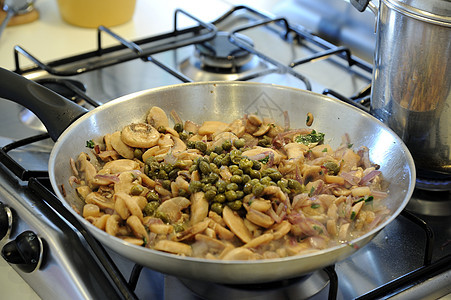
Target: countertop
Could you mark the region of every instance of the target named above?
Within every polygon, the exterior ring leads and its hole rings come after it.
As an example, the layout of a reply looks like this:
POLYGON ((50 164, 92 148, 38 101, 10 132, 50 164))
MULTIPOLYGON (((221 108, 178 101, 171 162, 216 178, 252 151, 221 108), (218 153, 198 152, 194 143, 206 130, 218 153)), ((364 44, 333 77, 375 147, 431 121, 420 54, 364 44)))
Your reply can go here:
MULTIPOLYGON (((17 44, 44 62, 95 50, 97 41, 96 29, 83 28, 74 26, 67 23, 61 17, 56 0, 37 0, 35 6, 40 15, 38 20, 29 23, 7 27, 0 38, 0 67, 14 69, 13 49, 17 44)), ((194 0, 187 1, 179 0, 154 1, 150 0, 137 0, 134 16, 131 21, 121 25, 110 27, 113 32, 130 40, 134 40, 144 37, 171 31, 174 9, 179 8, 183 9, 204 21, 212 21, 230 8, 232 2, 247 4, 246 1, 194 0)), ((183 17, 179 19, 180 27, 194 25, 193 21, 183 17)), ((113 38, 105 37, 103 46, 108 46, 118 44, 113 38)), ((21 56, 20 61, 21 66, 27 66, 32 64, 21 56)), ((269 2, 265 1, 255 1, 258 6, 269 2)))

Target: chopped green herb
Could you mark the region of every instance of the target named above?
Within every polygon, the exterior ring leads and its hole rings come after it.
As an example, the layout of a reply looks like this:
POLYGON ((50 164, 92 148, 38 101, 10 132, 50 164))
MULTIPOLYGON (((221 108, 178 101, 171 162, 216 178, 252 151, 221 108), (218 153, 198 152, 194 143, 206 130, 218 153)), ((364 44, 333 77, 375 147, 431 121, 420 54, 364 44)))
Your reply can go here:
POLYGON ((323 232, 323 229, 320 227, 316 225, 312 225, 314 226, 312 228, 318 232, 320 234, 324 233, 323 232))
POLYGON ((95 142, 94 144, 93 140, 89 140, 87 141, 86 142, 86 147, 91 148, 91 149, 95 147, 95 142))
POLYGON ((315 203, 311 205, 311 207, 312 209, 316 209, 320 207, 321 205, 317 203, 315 203))
POLYGON ((356 212, 354 211, 353 211, 350 216, 350 219, 353 220, 354 220, 356 216, 356 212))
POLYGON ((262 159, 258 160, 260 162, 264 164, 267 164, 269 160, 269 155, 267 156, 262 159))
POLYGON ((313 194, 315 190, 315 187, 312 186, 308 195, 309 195, 310 198, 313 194))
POLYGON ((369 203, 373 201, 374 197, 372 196, 365 196, 355 201, 353 204, 354 205, 360 202, 365 201, 365 203, 369 203))
POLYGON ((323 133, 318 132, 318 133, 314 130, 312 130, 312 132, 308 134, 304 135, 300 135, 296 137, 295 136, 295 141, 299 143, 301 143, 307 145, 315 143, 320 143, 324 141, 324 138, 325 134, 323 133))
POLYGON ((146 237, 143 237, 143 246, 146 246, 148 242, 146 237))
POLYGON ((327 152, 328 151, 327 148, 325 148, 321 151, 323 152, 327 152))
POLYGON ((354 145, 351 143, 350 143, 346 146, 349 148, 350 148, 354 145))

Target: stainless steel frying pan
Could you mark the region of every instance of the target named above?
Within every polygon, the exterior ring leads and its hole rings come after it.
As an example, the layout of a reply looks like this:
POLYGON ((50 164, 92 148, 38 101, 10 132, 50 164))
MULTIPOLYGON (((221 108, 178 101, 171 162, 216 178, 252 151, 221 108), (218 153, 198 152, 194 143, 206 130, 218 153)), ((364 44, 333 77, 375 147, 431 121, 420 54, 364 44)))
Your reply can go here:
POLYGON ((46 126, 51 136, 56 142, 50 156, 49 167, 50 179, 55 192, 62 202, 100 242, 128 259, 160 272, 193 279, 232 284, 259 283, 297 277, 332 264, 347 257, 369 242, 379 231, 396 218, 406 205, 413 191, 415 180, 415 169, 412 157, 400 138, 382 123, 370 115, 352 106, 325 96, 302 90, 274 85, 245 82, 209 82, 181 84, 139 92, 119 98, 88 112, 41 86, 7 70, 0 70, 0 97, 14 101, 33 111, 46 126), (355 147, 366 146, 370 149, 370 157, 373 162, 379 164, 385 178, 389 184, 389 195, 386 204, 391 211, 389 218, 368 233, 346 244, 304 255, 284 258, 253 261, 219 261, 177 256, 129 244, 98 229, 76 213, 72 206, 81 210, 83 204, 68 184, 71 173, 69 160, 85 150, 86 140, 101 138, 104 134, 113 132, 132 122, 141 121, 153 104, 167 111, 176 110, 182 119, 195 121, 212 120, 230 121, 247 113, 255 113, 262 117, 271 117, 283 125, 283 112, 288 111, 291 128, 305 127, 306 113, 311 112, 315 119, 312 127, 326 134, 325 139, 334 149, 340 144, 342 136, 347 133, 355 147), (66 197, 61 192, 61 185, 65 185, 66 197))

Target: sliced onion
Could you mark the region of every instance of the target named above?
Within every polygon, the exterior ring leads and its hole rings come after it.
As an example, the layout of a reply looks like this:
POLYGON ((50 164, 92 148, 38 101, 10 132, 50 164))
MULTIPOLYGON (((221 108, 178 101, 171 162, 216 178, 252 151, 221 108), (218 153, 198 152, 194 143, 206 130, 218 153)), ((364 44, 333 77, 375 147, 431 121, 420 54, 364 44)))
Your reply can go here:
POLYGON ((359 185, 365 185, 372 180, 382 172, 375 169, 367 174, 360 180, 359 185))

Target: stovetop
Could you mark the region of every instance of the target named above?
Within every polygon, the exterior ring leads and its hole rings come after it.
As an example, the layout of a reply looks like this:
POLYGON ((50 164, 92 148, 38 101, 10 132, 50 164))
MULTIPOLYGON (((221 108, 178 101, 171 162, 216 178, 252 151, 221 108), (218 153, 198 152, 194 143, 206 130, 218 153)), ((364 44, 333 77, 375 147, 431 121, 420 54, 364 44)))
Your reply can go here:
MULTIPOLYGON (((393 294, 400 299, 419 298, 436 298, 451 293, 449 264, 451 228, 449 224, 449 192, 428 192, 417 190, 406 210, 375 237, 370 243, 342 262, 314 273, 308 278, 295 279, 280 285, 248 288, 197 283, 141 268, 112 252, 101 248, 89 239, 85 240, 84 232, 73 231, 78 226, 64 220, 65 215, 56 202, 47 198, 45 174, 49 152, 54 144, 45 135, 41 124, 30 112, 15 104, 0 100, 0 141, 2 147, 14 141, 37 136, 36 141, 17 148, 8 146, 1 151, 7 153, 27 171, 24 179, 14 175, 2 165, 0 169, 0 201, 12 208, 21 221, 16 223, 10 239, 27 230, 33 231, 45 241, 47 255, 40 269, 27 274, 14 267, 42 298, 56 298, 59 294, 75 298, 89 298, 93 296, 130 295, 113 284, 122 284, 140 299, 199 299, 208 293, 210 299, 218 299, 226 293, 238 299, 263 298, 297 299, 302 298, 322 299, 326 297, 341 299, 359 298, 369 299, 379 295, 388 296, 393 294), (73 249, 94 253, 106 251, 118 269, 108 270, 108 261, 88 256, 81 267, 73 249), (97 291, 83 275, 89 274, 104 287, 97 291), (58 280, 60 288, 54 288, 53 280, 58 280), (67 248, 68 236, 73 244, 67 248), (418 207, 432 207, 426 211, 418 207), (111 272, 117 276, 111 280, 111 272), (72 286, 65 285, 77 280, 72 286), (66 257, 74 258, 67 262, 66 257)), ((312 34, 300 25, 245 7, 236 7, 213 23, 216 29, 200 21, 195 30, 176 31, 131 42, 125 37, 119 37, 123 45, 101 48, 95 51, 44 64, 39 59, 28 54, 25 48, 17 48, 19 54, 41 65, 35 68, 17 66, 17 72, 36 81, 51 79, 71 79, 83 83, 87 93, 71 95, 84 106, 91 108, 123 95, 150 88, 190 81, 194 76, 184 68, 190 61, 195 50, 191 40, 194 35, 198 42, 209 39, 218 32, 244 34, 252 40, 253 60, 260 66, 255 72, 246 70, 223 80, 247 80, 285 85, 327 94, 368 110, 368 88, 371 82, 371 65, 351 54, 348 48, 336 47, 312 34), (86 63, 90 71, 78 73, 86 63)), ((99 30, 99 37, 114 35, 108 28, 99 30)), ((201 74, 199 78, 208 80, 216 74, 201 74)), ((186 16, 182 10, 178 15, 186 16)))

